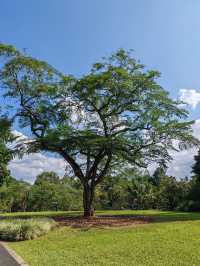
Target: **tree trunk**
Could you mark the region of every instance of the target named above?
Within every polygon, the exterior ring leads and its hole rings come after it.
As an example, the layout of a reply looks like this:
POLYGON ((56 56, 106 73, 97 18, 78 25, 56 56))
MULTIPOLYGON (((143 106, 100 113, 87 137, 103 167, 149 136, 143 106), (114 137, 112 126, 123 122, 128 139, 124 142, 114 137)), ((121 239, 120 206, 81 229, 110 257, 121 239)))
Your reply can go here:
POLYGON ((83 201, 84 213, 84 217, 89 218, 93 217, 94 215, 93 201, 94 197, 94 186, 93 186, 86 184, 84 185, 83 196, 83 201))

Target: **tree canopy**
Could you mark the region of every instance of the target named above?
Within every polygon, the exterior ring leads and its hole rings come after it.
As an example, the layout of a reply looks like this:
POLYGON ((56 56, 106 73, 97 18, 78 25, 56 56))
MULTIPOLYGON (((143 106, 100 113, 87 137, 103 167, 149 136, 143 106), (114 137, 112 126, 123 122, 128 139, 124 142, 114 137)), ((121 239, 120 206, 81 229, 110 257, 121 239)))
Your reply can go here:
POLYGON ((54 184, 59 183, 59 176, 54 172, 44 172, 40 174, 36 177, 35 184, 39 185, 40 184, 43 182, 47 182, 56 183, 54 184))
POLYGON ((115 165, 120 166, 132 165, 140 167, 146 167, 153 162, 160 163, 171 161, 170 150, 180 150, 198 144, 197 140, 193 137, 191 127, 193 122, 185 121, 189 115, 186 110, 180 107, 180 102, 171 99, 168 94, 158 83, 159 72, 153 70, 149 71, 132 57, 132 53, 121 49, 109 57, 94 64, 88 74, 80 78, 63 74, 47 63, 31 57, 17 50, 14 47, 0 44, 0 54, 3 63, 0 72, 0 82, 5 91, 5 96, 16 100, 17 107, 12 118, 17 119, 21 128, 29 128, 32 134, 32 139, 18 147, 23 152, 24 148, 27 152, 46 151, 56 153, 63 157, 75 176, 79 178, 83 186, 83 201, 85 216, 90 216, 92 212, 92 205, 95 187, 101 182, 110 169, 115 170, 115 165))

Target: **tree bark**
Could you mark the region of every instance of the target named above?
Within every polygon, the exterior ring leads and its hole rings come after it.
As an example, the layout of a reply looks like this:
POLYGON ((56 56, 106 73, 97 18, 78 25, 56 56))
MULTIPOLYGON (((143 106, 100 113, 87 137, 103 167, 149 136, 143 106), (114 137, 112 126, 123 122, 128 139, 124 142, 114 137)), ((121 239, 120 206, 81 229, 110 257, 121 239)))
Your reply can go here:
POLYGON ((83 194, 83 201, 84 213, 84 217, 86 218, 90 218, 94 216, 93 200, 94 198, 94 191, 95 187, 88 184, 86 184, 84 185, 83 194))

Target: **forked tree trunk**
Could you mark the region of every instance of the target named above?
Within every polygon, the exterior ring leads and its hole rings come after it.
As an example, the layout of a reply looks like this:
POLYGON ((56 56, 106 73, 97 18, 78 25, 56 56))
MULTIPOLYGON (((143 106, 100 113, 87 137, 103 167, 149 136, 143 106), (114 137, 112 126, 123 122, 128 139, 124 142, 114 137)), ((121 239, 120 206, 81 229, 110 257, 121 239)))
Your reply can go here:
POLYGON ((94 215, 93 201, 94 197, 94 188, 95 190, 94 186, 91 186, 87 184, 85 186, 84 184, 83 195, 83 201, 84 213, 84 217, 89 218, 93 217, 94 215))

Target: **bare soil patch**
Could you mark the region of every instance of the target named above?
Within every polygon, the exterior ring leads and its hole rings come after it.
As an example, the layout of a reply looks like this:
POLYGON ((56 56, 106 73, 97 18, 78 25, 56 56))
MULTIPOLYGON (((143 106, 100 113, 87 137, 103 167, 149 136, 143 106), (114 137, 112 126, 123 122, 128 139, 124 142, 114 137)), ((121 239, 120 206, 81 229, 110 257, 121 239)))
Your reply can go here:
POLYGON ((152 222, 154 221, 151 217, 141 216, 128 216, 120 215, 106 216, 108 215, 102 216, 99 215, 91 218, 85 218, 81 216, 77 217, 56 217, 55 220, 57 222, 62 226, 69 226, 75 228, 87 228, 94 227, 98 228, 109 227, 114 227, 131 226, 135 226, 145 224, 152 222))

